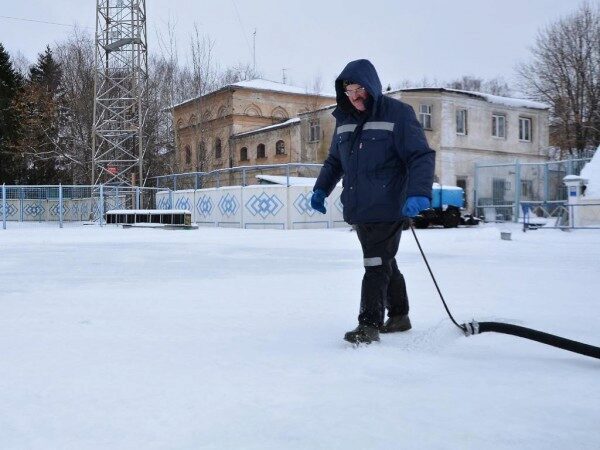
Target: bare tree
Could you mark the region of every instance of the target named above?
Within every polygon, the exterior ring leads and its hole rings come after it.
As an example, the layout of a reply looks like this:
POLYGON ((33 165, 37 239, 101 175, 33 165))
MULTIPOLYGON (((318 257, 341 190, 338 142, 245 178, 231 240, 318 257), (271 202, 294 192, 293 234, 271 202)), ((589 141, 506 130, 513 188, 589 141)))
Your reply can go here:
POLYGON ((191 71, 185 73, 188 85, 195 98, 195 123, 191 124, 193 131, 193 145, 196 149, 195 167, 196 171, 204 171, 214 166, 215 160, 223 158, 223 140, 215 139, 212 148, 208 148, 209 143, 206 142, 205 135, 208 131, 205 127, 205 122, 209 121, 213 112, 204 109, 203 96, 219 87, 217 70, 215 64, 213 52, 214 52, 215 41, 206 34, 201 34, 197 24, 194 24, 194 32, 190 38, 191 61, 191 71))
POLYGON ((62 126, 61 132, 65 138, 62 142, 59 157, 68 159, 73 184, 90 182, 91 168, 94 91, 94 42, 92 36, 76 28, 74 33, 66 40, 57 44, 55 53, 62 69, 62 87, 64 98, 63 108, 66 118, 62 126))
POLYGON ((261 76, 260 72, 256 71, 250 63, 242 63, 240 62, 233 66, 227 68, 219 74, 218 79, 218 83, 220 86, 224 86, 242 81, 260 78, 261 76))
POLYGON ((600 141, 600 5, 592 6, 586 1, 573 13, 540 30, 535 43, 531 49, 532 61, 521 65, 517 69, 523 90, 533 98, 551 104, 551 143, 561 148, 563 158, 566 153, 580 156, 588 149, 597 146, 600 141))
POLYGON ((465 75, 460 78, 446 84, 446 87, 454 89, 485 93, 502 96, 511 96, 511 90, 506 82, 500 77, 495 78, 488 80, 482 78, 469 75, 465 75))

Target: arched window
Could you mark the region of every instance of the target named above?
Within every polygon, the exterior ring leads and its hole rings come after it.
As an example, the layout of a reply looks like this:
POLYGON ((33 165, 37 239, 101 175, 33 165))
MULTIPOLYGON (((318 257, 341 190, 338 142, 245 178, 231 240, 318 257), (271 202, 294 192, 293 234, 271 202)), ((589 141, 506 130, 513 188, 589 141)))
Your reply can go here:
POLYGON ((276 143, 276 155, 285 155, 285 144, 283 140, 278 140, 276 143))
POLYGON ((248 161, 248 151, 247 147, 242 147, 240 151, 240 161, 248 161))
POLYGON ((197 166, 198 170, 203 170, 206 160, 206 146, 204 141, 203 140, 198 143, 197 150, 197 166))
POLYGON ((257 159, 260 158, 266 158, 265 147, 265 145, 261 143, 262 144, 258 144, 257 149, 257 159))
POLYGON ((289 116, 288 112, 283 108, 279 106, 278 106, 271 112, 272 117, 283 120, 288 120, 289 116))
POLYGON ((191 149, 189 145, 186 145, 184 152, 185 156, 185 164, 187 165, 191 164, 191 149))
POLYGON ((219 159, 221 158, 222 148, 221 139, 216 137, 214 147, 215 155, 215 159, 219 159))
POLYGON ((262 113, 260 109, 257 105, 251 104, 244 110, 244 114, 250 116, 262 116, 262 113))

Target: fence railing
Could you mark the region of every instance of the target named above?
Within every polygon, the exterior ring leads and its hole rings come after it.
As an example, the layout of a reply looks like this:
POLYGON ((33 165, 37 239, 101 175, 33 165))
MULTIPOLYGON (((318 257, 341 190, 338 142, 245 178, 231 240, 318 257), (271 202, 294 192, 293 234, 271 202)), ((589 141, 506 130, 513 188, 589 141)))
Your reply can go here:
POLYGON ((156 188, 167 188, 174 191, 188 189, 216 188, 230 186, 245 186, 259 183, 255 176, 265 174, 277 176, 284 176, 288 179, 287 186, 291 185, 289 181, 291 177, 317 177, 322 164, 296 163, 289 163, 287 164, 259 165, 255 166, 242 166, 231 168, 218 169, 208 172, 193 172, 174 174, 155 177, 150 179, 156 188))
POLYGON ((60 185, 32 186, 2 185, 0 200, 0 218, 3 230, 7 228, 7 224, 27 224, 32 225, 46 223, 56 224, 61 228, 66 225, 86 223, 104 225, 104 212, 111 209, 155 209, 157 188, 130 187, 106 185, 88 186, 60 185))
POLYGON ((585 164, 591 160, 589 158, 536 163, 525 163, 517 162, 509 164, 475 165, 475 171, 473 197, 476 215, 482 217, 487 221, 519 221, 522 215, 520 205, 524 202, 543 204, 550 208, 555 204, 567 202, 567 189, 563 182, 564 177, 568 175, 579 175, 585 164))
POLYGON ((600 229, 600 201, 593 201, 593 200, 575 204, 570 204, 567 202, 535 202, 526 201, 521 203, 523 229, 532 228, 588 229, 600 229))

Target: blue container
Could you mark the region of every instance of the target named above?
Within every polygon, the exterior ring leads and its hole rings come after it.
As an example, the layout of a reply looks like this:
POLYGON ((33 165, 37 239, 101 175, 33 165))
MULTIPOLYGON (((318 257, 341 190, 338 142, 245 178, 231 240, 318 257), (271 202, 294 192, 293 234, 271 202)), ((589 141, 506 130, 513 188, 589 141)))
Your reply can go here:
POLYGON ((454 206, 458 208, 464 208, 464 192, 462 188, 455 186, 442 186, 435 182, 432 189, 432 208, 440 208, 446 206, 454 206))

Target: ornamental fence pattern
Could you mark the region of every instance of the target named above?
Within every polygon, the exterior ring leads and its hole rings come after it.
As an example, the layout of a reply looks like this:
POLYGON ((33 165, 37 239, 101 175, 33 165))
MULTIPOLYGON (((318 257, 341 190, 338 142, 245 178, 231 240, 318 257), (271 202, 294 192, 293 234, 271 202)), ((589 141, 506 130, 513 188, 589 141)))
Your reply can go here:
POLYGON ((0 222, 5 230, 8 225, 15 226, 19 224, 26 224, 30 226, 45 224, 52 224, 62 227, 66 225, 83 224, 91 224, 104 225, 104 212, 113 209, 154 209, 156 202, 156 195, 157 189, 100 185, 96 186, 75 186, 59 185, 37 186, 22 186, 2 185, 0 193, 0 222))
POLYGON ((348 227, 343 218, 343 209, 340 199, 342 188, 337 186, 326 200, 327 213, 324 215, 311 208, 310 203, 313 188, 306 186, 263 185, 252 185, 250 186, 235 186, 216 188, 181 190, 177 191, 163 190, 157 193, 156 200, 158 208, 168 208, 173 204, 177 210, 184 205, 194 205, 189 209, 192 213, 192 221, 200 226, 217 227, 294 229, 348 227))

